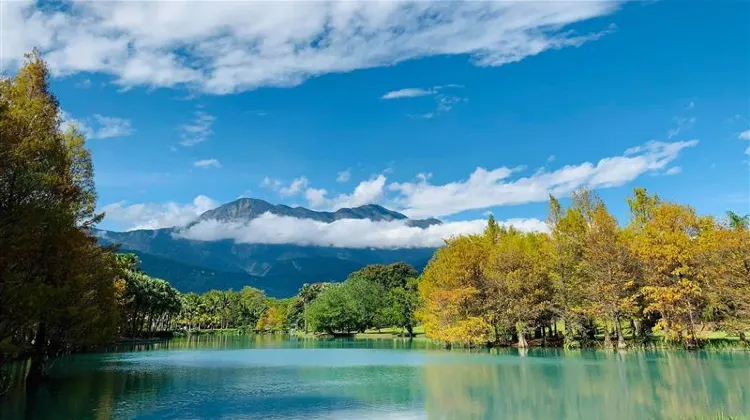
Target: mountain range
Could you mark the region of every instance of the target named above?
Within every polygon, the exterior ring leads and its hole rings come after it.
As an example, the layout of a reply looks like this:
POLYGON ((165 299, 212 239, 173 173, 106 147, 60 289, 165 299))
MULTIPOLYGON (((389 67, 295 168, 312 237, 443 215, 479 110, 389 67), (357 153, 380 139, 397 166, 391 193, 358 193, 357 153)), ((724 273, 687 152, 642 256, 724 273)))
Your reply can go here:
POLYGON ((438 219, 411 219, 400 213, 373 204, 350 208, 342 208, 332 212, 315 211, 306 208, 272 204, 259 199, 241 198, 208 211, 186 226, 148 230, 137 230, 122 232, 96 230, 95 233, 103 244, 118 244, 121 252, 137 253, 142 263, 141 268, 149 275, 167 280, 181 292, 204 292, 211 289, 239 289, 246 285, 265 290, 269 296, 286 297, 295 295, 302 284, 326 281, 343 281, 349 273, 369 264, 403 261, 421 270, 432 256, 434 248, 386 249, 364 248, 344 248, 282 244, 237 243, 233 240, 201 241, 187 239, 176 235, 180 230, 204 221, 213 220, 221 222, 247 222, 266 213, 327 223, 343 219, 367 219, 373 221, 403 220, 407 225, 422 228, 441 223, 438 219))

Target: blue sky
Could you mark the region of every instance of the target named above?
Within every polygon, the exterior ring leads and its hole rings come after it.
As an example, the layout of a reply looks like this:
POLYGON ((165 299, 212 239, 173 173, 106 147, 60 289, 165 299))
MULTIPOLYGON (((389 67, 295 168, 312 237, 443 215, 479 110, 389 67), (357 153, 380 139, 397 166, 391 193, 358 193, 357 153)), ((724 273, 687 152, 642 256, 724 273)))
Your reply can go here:
POLYGON ((376 202, 417 217, 435 216, 447 221, 477 220, 490 210, 501 220, 545 219, 547 192, 564 195, 576 186, 594 186, 622 222, 627 216, 625 198, 635 186, 644 186, 665 198, 691 204, 701 213, 748 212, 749 176, 746 150, 750 143, 750 5, 747 1, 602 3, 590 2, 546 4, 424 3, 418 7, 371 2, 361 4, 279 3, 262 7, 250 2, 228 2, 217 8, 205 3, 156 2, 132 5, 63 4, 4 3, 2 19, 2 66, 12 72, 24 50, 40 45, 55 75, 52 86, 68 119, 86 128, 94 160, 100 208, 109 212, 102 228, 160 227, 182 223, 204 209, 244 196, 322 209, 376 202))

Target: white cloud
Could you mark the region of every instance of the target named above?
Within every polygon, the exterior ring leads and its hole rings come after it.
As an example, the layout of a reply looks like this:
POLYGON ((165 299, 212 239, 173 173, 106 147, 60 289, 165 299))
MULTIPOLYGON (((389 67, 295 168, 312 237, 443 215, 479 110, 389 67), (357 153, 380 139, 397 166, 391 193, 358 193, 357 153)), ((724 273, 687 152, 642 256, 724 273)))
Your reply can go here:
POLYGON ((279 194, 283 197, 287 197, 294 196, 302 192, 307 186, 309 182, 307 178, 303 176, 296 178, 292 181, 288 187, 283 187, 279 189, 279 194))
POLYGON ((435 114, 431 112, 427 112, 429 113, 417 114, 407 114, 408 117, 422 119, 429 119, 433 118, 435 114))
POLYGON ((292 181, 288 186, 280 180, 276 179, 272 179, 267 176, 266 175, 260 184, 261 187, 270 189, 278 192, 281 197, 292 197, 304 192, 309 185, 309 181, 305 176, 301 176, 292 180, 292 181))
POLYGON ((87 78, 82 80, 81 81, 76 83, 75 86, 76 88, 85 89, 89 89, 91 86, 91 80, 87 78))
POLYGON ((305 192, 305 198, 309 204, 313 208, 323 208, 326 204, 326 198, 325 198, 327 191, 324 189, 311 188, 307 188, 305 192))
POLYGON ((512 205, 546 201, 549 194, 563 196, 580 187, 599 188, 617 187, 631 181, 646 173, 658 173, 675 160, 683 149, 696 146, 698 140, 668 143, 652 141, 643 145, 629 149, 621 156, 603 158, 597 163, 586 162, 576 165, 568 165, 550 172, 541 170, 530 176, 512 180, 508 180, 515 170, 505 167, 488 170, 478 167, 467 180, 452 182, 441 185, 434 185, 420 178, 416 182, 392 183, 387 188, 398 195, 391 202, 410 217, 437 217, 453 214, 472 209, 482 209, 494 206, 512 205))
POLYGON ((556 156, 554 155, 550 155, 549 157, 548 155, 547 162, 549 163, 553 162, 556 158, 556 156))
POLYGON ((382 99, 387 100, 393 99, 410 98, 431 95, 433 95, 437 92, 433 89, 409 88, 402 89, 388 92, 382 96, 382 99))
POLYGON ((75 2, 63 7, 37 7, 37 1, 3 1, 1 67, 16 67, 24 52, 38 45, 45 53, 52 71, 58 75, 85 72, 110 74, 120 86, 172 87, 182 85, 207 93, 224 94, 268 86, 295 86, 314 76, 390 65, 427 56, 468 55, 471 62, 479 66, 498 66, 519 61, 545 51, 580 45, 610 32, 611 28, 597 33, 577 34, 568 27, 573 24, 610 14, 618 9, 620 1, 547 2, 445 2, 441 1, 387 2, 273 2, 229 1, 75 2))
POLYGON ((272 190, 277 191, 281 188, 282 188, 283 184, 280 180, 273 180, 266 176, 264 178, 260 184, 261 187, 272 189, 272 190))
POLYGON ((743 140, 750 140, 750 130, 746 130, 738 134, 738 139, 743 140))
MULTIPOLYGON (((405 221, 382 221, 374 222, 369 220, 343 219, 328 224, 307 219, 300 219, 267 213, 246 223, 226 222, 219 222, 215 220, 202 221, 178 233, 177 236, 192 240, 211 241, 231 239, 239 243, 288 244, 358 248, 409 248, 440 247, 445 239, 458 235, 478 233, 482 232, 486 226, 486 220, 476 220, 444 223, 440 225, 434 225, 424 229, 407 226, 405 221)), ((546 231, 546 223, 537 219, 512 219, 501 223, 525 231, 546 231)))
POLYGON ((696 117, 674 117, 673 120, 675 124, 674 128, 670 129, 667 133, 667 138, 670 139, 676 136, 685 130, 692 128, 696 120, 696 117))
POLYGON ((325 198, 325 190, 322 190, 322 196, 319 190, 313 195, 316 206, 311 200, 309 205, 319 208, 327 208, 333 210, 341 208, 350 208, 378 202, 383 198, 386 179, 384 175, 381 174, 369 180, 360 182, 351 194, 341 194, 330 199, 325 198))
POLYGON ((70 114, 63 110, 61 110, 61 125, 60 127, 63 132, 68 130, 69 127, 74 126, 78 128, 78 130, 89 139, 93 131, 84 121, 77 119, 70 114))
POLYGON ((192 165, 199 168, 210 168, 212 167, 217 168, 221 168, 222 166, 219 160, 215 159, 211 158, 213 159, 206 159, 195 161, 192 165))
POLYGON ((98 126, 92 138, 103 139, 124 136, 131 134, 133 131, 130 120, 114 117, 108 117, 96 114, 94 116, 98 126))
POLYGON ((675 166, 670 168, 664 172, 664 175, 676 175, 682 172, 682 168, 679 166, 675 166))
POLYGON ((439 114, 450 111, 456 104, 467 101, 466 98, 450 94, 443 93, 446 88, 462 88, 462 85, 452 84, 437 86, 428 89, 418 88, 408 88, 389 92, 382 96, 382 100, 410 98, 425 96, 434 96, 435 107, 434 111, 418 114, 406 114, 412 118, 430 119, 439 114))
POLYGON ((216 118, 212 115, 198 109, 195 113, 195 118, 191 123, 180 126, 181 138, 180 145, 187 147, 190 147, 205 141, 213 134, 212 126, 216 118))
POLYGON ((134 132, 131 125, 131 121, 127 119, 116 117, 109 117, 98 114, 94 114, 91 118, 82 119, 77 119, 65 111, 61 111, 61 117, 62 119, 61 128, 64 132, 70 125, 75 125, 87 139, 103 139, 126 136, 134 132))
POLYGON ((148 229, 154 229, 184 225, 195 219, 204 212, 218 207, 219 203, 204 195, 198 195, 192 203, 183 205, 172 202, 163 204, 149 203, 142 203, 129 205, 124 201, 109 204, 99 209, 105 212, 105 220, 116 223, 127 230, 148 229))
POLYGON ((351 177, 351 168, 348 168, 343 171, 339 172, 337 175, 336 181, 339 183, 345 183, 349 181, 351 177))

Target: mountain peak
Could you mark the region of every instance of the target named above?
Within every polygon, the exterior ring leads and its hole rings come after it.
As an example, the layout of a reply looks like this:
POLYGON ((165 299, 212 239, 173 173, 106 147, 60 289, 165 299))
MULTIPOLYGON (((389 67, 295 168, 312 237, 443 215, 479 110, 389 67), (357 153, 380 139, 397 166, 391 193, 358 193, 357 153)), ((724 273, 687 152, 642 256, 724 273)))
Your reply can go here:
POLYGON ((326 223, 331 223, 337 220, 346 219, 365 219, 375 221, 408 220, 410 225, 422 227, 440 223, 438 219, 420 220, 409 220, 404 214, 390 210, 378 204, 368 204, 351 208, 340 208, 334 212, 316 211, 301 207, 292 207, 285 205, 274 205, 264 200, 253 198, 240 198, 203 213, 196 222, 207 220, 228 221, 248 221, 256 218, 267 212, 279 216, 293 217, 303 219, 310 219, 326 223))

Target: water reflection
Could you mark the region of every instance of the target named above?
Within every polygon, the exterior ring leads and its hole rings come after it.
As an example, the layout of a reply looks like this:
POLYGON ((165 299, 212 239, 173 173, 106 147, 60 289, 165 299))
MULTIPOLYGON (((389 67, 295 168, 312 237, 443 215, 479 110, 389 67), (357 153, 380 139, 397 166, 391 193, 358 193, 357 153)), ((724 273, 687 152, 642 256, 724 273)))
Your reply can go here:
POLYGON ((631 352, 627 353, 565 353, 563 358, 529 354, 528 358, 490 365, 465 365, 429 364, 424 367, 426 394, 426 410, 430 419, 489 419, 502 418, 525 419, 592 419, 596 418, 619 419, 683 419, 714 415, 721 411, 730 414, 750 413, 750 396, 747 389, 750 384, 750 367, 747 354, 706 355, 631 352))
POLYGON ((715 414, 750 414, 750 355, 746 353, 644 353, 564 352, 553 350, 531 350, 522 358, 513 350, 468 352, 438 350, 426 343, 404 341, 354 340, 291 340, 281 337, 200 337, 131 347, 125 352, 79 355, 60 361, 55 367, 50 385, 26 397, 22 389, 15 389, 0 405, 0 418, 101 419, 192 419, 215 418, 257 419, 378 419, 385 418, 441 420, 460 419, 684 419, 715 414))

